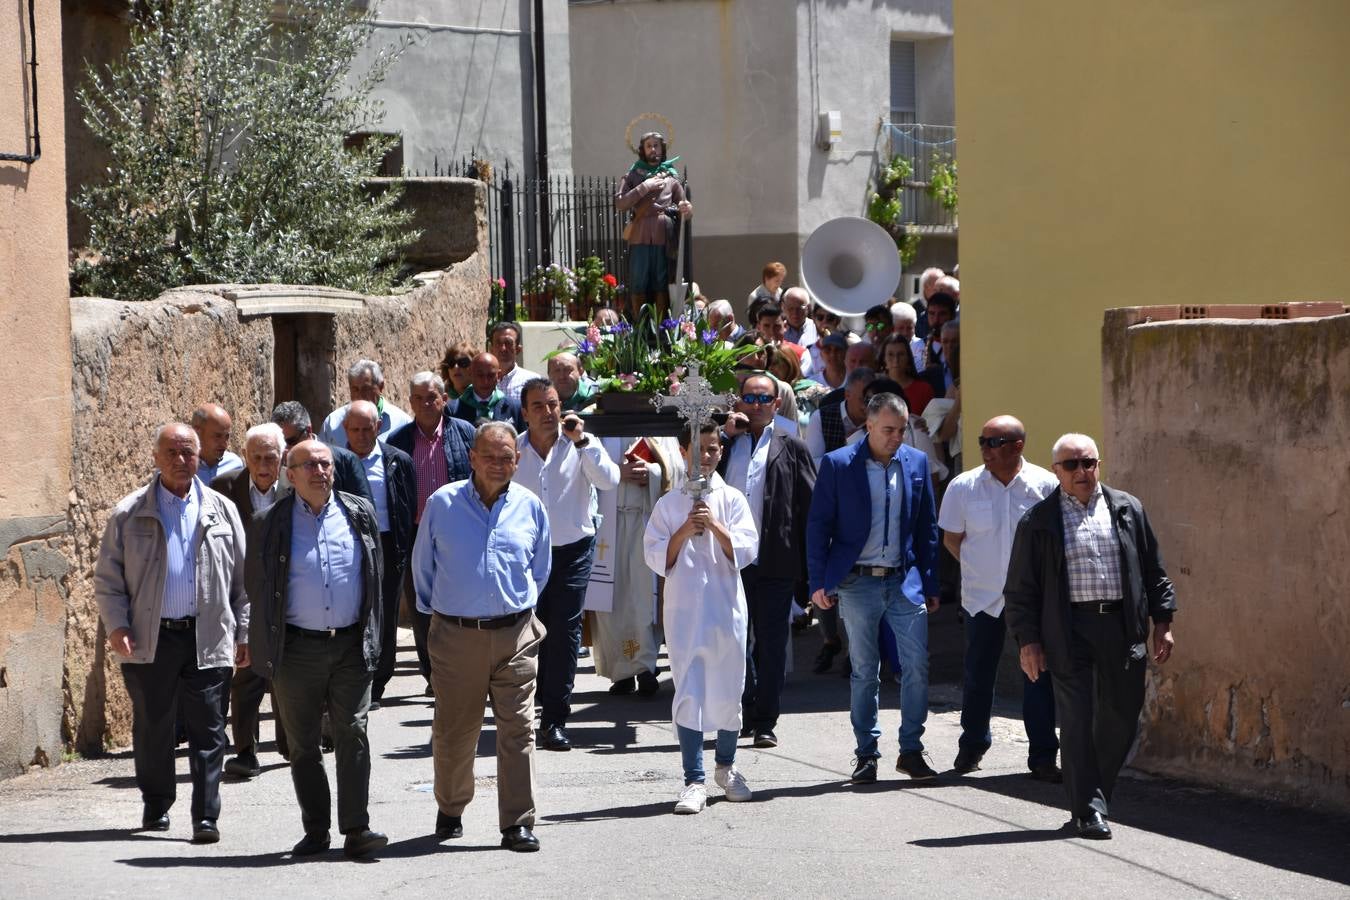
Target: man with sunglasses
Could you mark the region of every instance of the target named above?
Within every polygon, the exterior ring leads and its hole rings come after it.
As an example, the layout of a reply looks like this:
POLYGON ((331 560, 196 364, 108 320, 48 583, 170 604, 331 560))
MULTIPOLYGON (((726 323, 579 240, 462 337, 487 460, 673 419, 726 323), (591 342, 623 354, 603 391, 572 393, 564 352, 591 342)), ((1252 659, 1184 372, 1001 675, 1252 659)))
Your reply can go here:
POLYGON ((1174 646, 1170 626, 1176 607, 1174 588, 1164 569, 1157 542, 1141 503, 1134 496, 1099 484, 1099 455, 1095 442, 1086 435, 1068 433, 1055 442, 1052 455, 1059 488, 1030 509, 1017 526, 1004 593, 1009 627, 1019 645, 1021 668, 1033 682, 1052 672, 1056 710, 1060 721, 1064 777, 1074 829, 1081 837, 1102 840, 1112 837, 1106 818, 1115 781, 1133 742, 1144 697, 1149 618, 1153 623, 1153 660, 1165 664, 1174 646))
MULTIPOLYGON (((954 477, 943 496, 938 521, 946 548, 960 563, 965 642, 961 737, 953 768, 960 776, 975 771, 992 743, 990 721, 997 674, 1006 632, 1003 590, 1015 528, 1026 511, 1054 491, 1057 479, 1048 471, 1023 459, 1025 428, 1015 417, 1004 415, 985 422, 979 440, 983 465, 954 477)), ((1060 746, 1055 732, 1054 699, 1049 675, 1033 680, 1023 677, 1022 714, 1029 745, 1027 764, 1034 779, 1054 783, 1063 781, 1055 760, 1060 746)))
POLYGON ((729 485, 742 492, 748 500, 759 538, 757 557, 741 571, 754 645, 748 657, 743 698, 745 728, 753 734, 756 748, 777 747, 776 729, 780 711, 780 697, 785 679, 790 617, 797 582, 805 580, 806 522, 817 470, 805 443, 774 422, 780 403, 776 380, 765 374, 754 374, 743 381, 742 394, 724 427, 725 452, 717 471, 729 485))
POLYGON ((254 518, 247 554, 246 585, 253 604, 250 637, 255 671, 272 680, 280 717, 289 742, 291 773, 305 834, 291 852, 297 857, 323 853, 330 845, 331 800, 321 749, 321 719, 326 707, 335 737, 338 825, 345 837, 344 852, 351 857, 365 856, 387 845, 387 836, 369 829, 370 748, 366 725, 374 676, 381 652, 381 582, 384 559, 375 508, 369 499, 334 489, 333 451, 320 441, 309 439, 298 442, 287 454, 286 465, 293 490, 254 518))

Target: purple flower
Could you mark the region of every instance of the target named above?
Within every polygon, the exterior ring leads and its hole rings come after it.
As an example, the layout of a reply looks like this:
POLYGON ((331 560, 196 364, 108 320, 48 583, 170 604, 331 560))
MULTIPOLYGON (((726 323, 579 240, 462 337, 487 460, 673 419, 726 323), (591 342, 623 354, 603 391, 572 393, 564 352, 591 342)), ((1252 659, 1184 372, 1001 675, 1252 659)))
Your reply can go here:
POLYGON ((706 345, 711 345, 717 340, 717 331, 712 329, 705 329, 701 334, 702 343, 706 345))
POLYGON ((632 331, 632 326, 625 322, 622 321, 612 326, 611 333, 618 335, 626 334, 632 331))
POLYGON ((673 330, 679 326, 679 321, 671 318, 666 318, 661 323, 661 328, 665 330, 673 330))
POLYGON ((582 340, 577 348, 580 355, 589 355, 594 353, 596 349, 596 344, 589 340, 582 340))

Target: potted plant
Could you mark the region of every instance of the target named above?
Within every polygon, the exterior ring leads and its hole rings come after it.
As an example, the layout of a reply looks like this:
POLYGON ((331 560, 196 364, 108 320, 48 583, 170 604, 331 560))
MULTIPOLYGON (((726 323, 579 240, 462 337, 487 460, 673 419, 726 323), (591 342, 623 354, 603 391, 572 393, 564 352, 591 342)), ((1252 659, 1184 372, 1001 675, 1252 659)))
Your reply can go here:
POLYGON ((576 297, 576 276, 572 270, 556 263, 545 266, 540 266, 522 282, 522 304, 529 319, 546 321, 554 318, 555 304, 566 304, 576 297))
POLYGON ((595 256, 587 256, 574 271, 576 290, 576 298, 568 304, 568 317, 574 320, 589 321, 592 317, 597 306, 608 305, 612 302, 618 283, 615 276, 605 271, 605 266, 601 259, 595 256))

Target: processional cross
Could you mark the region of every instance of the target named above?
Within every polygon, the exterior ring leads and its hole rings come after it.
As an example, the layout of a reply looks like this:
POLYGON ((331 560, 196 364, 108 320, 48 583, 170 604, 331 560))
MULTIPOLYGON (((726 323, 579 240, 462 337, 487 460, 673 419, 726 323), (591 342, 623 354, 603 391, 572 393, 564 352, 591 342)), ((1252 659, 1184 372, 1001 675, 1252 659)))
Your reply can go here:
POLYGON ((709 382, 699 374, 699 363, 689 363, 687 376, 681 380, 679 393, 673 396, 657 395, 651 401, 658 410, 673 409, 688 424, 691 439, 688 457, 688 475, 683 491, 696 501, 701 499, 709 492, 709 480, 703 475, 699 461, 700 453, 700 432, 703 425, 715 410, 730 409, 736 398, 731 394, 720 394, 713 391, 709 382))

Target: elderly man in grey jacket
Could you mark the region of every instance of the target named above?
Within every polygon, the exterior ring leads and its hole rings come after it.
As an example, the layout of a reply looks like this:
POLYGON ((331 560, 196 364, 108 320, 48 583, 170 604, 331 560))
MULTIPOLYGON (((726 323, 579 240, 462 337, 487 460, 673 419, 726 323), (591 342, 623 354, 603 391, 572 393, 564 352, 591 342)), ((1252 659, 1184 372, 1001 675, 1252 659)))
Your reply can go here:
POLYGON ((222 695, 228 689, 233 665, 249 665, 247 640, 249 608, 244 588, 245 535, 234 504, 196 479, 200 448, 198 434, 186 424, 172 423, 158 429, 153 457, 157 472, 150 482, 118 502, 107 523, 95 571, 95 596, 113 652, 122 659, 122 672, 133 707, 133 749, 137 784, 143 798, 143 829, 166 832, 170 826, 169 811, 176 797, 174 712, 182 714, 188 738, 192 793, 193 842, 212 843, 219 840, 220 784, 226 740, 222 695))

